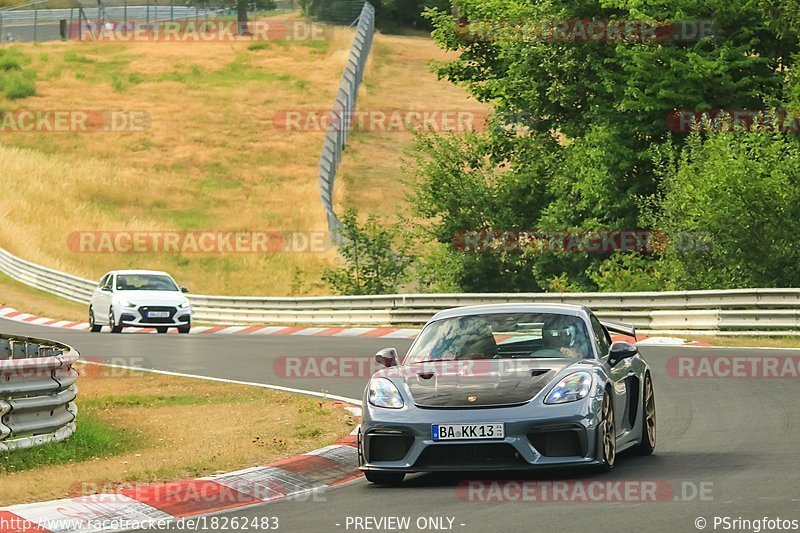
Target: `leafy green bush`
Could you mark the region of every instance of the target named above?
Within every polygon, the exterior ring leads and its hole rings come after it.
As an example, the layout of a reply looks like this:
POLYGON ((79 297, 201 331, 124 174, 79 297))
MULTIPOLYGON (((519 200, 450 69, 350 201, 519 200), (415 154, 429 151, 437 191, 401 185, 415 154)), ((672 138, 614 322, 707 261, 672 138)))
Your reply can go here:
POLYGON ((30 62, 30 58, 20 50, 16 48, 0 48, 0 93, 5 94, 6 98, 11 99, 19 99, 35 95, 36 93, 36 72, 30 69, 24 68, 30 62))
POLYGON ((397 251, 393 250, 394 233, 378 222, 376 218, 370 216, 363 225, 359 224, 356 210, 348 209, 341 220, 342 224, 341 233, 343 241, 339 248, 339 252, 343 258, 345 264, 337 268, 329 268, 324 271, 322 278, 332 289, 344 295, 375 294, 384 294, 396 292, 410 262, 403 250, 397 251))
POLYGON ((601 292, 632 292, 665 290, 663 276, 658 269, 659 262, 638 253, 616 253, 604 261, 595 269, 590 269, 587 273, 589 277, 598 287, 601 292))
POLYGON ((27 69, 22 71, 16 71, 0 74, 0 86, 8 99, 12 100, 25 98, 36 94, 36 79, 35 72, 27 69))
POLYGON ((660 193, 654 197, 647 220, 670 236, 689 235, 695 239, 671 239, 664 255, 664 273, 678 289, 703 289, 769 287, 800 287, 797 266, 800 262, 800 141, 789 135, 739 132, 702 136, 693 134, 678 157, 661 158, 661 165, 664 181, 660 193))

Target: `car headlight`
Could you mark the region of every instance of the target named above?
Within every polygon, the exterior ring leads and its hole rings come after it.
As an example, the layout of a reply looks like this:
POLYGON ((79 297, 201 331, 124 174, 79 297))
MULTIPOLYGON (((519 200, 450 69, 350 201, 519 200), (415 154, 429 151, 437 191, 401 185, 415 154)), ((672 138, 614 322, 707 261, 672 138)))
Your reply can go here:
POLYGON ((128 308, 132 308, 136 307, 136 304, 132 303, 127 300, 123 298, 119 298, 114 302, 119 306, 128 308))
POLYGON ((546 404, 558 404, 571 402, 583 399, 588 395, 591 389, 593 378, 589 372, 576 372, 565 377, 554 387, 550 391, 547 395, 544 402, 546 404))
POLYGON ((383 378, 377 378, 370 381, 369 388, 368 399, 371 404, 378 407, 397 409, 404 407, 404 402, 397 387, 389 379, 383 378))
POLYGON ((179 308, 185 309, 190 307, 190 305, 189 301, 183 301, 179 306, 179 308))

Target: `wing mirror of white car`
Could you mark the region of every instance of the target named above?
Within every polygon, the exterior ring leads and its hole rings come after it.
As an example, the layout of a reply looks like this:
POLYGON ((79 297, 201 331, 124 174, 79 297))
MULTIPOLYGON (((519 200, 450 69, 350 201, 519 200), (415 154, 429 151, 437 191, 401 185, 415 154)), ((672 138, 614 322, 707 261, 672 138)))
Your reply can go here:
POLYGON ((180 290, 183 293, 189 293, 189 289, 186 287, 181 287, 180 290))
POLYGON ((637 348, 634 344, 622 341, 612 343, 609 354, 609 365, 613 367, 621 361, 635 356, 639 353, 637 348))
POLYGON ((397 352, 395 348, 386 348, 377 352, 375 356, 375 360, 386 367, 390 367, 397 366, 398 363, 397 358, 397 352))
POLYGON ((111 292, 111 287, 107 286, 104 286, 100 288, 101 291, 110 292, 111 292))

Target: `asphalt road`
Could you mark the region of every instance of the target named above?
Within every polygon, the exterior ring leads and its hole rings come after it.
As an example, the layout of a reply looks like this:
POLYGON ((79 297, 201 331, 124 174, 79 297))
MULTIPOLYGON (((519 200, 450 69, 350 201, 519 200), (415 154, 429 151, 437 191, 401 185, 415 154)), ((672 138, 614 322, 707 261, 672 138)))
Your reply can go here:
MULTIPOLYGON (((652 367, 657 403, 659 435, 656 455, 648 457, 620 457, 613 473, 601 475, 579 472, 557 472, 545 475, 488 474, 483 476, 431 474, 410 476, 399 487, 377 488, 361 479, 305 501, 293 501, 258 506, 222 514, 220 518, 273 516, 279 518, 279 530, 313 532, 344 531, 658 531, 673 532, 696 531, 705 519, 704 531, 768 531, 762 524, 728 523, 735 527, 714 526, 715 518, 760 520, 765 518, 800 521, 800 390, 797 379, 676 378, 667 371, 667 362, 675 356, 749 356, 800 355, 800 350, 765 351, 667 347, 642 347, 641 351, 652 367), (588 489, 590 483, 624 481, 639 487, 649 483, 659 486, 657 501, 592 502, 568 501, 486 503, 469 499, 458 483, 473 480, 521 480, 546 483, 565 479, 588 489), (363 518, 409 517, 408 528, 385 528, 363 518), (431 517, 445 517, 442 524, 416 522, 431 517)), ((83 357, 182 372, 318 390, 360 398, 366 379, 359 377, 343 379, 290 377, 274 372, 276 360, 286 356, 338 355, 348 357, 367 357, 386 345, 405 349, 410 341, 360 338, 211 335, 128 335, 94 334, 24 325, 0 320, 0 331, 53 338, 77 347, 83 357)))

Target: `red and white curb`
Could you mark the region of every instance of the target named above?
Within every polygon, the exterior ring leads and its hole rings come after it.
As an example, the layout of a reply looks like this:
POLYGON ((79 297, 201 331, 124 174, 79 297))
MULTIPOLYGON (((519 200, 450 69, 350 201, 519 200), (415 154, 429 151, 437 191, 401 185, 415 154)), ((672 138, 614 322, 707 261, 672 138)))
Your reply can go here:
MULTIPOLYGON (((368 327, 351 328, 341 327, 324 327, 245 325, 222 325, 218 326, 192 326, 190 333, 195 334, 245 334, 311 336, 361 337, 376 338, 391 338, 412 339, 416 337, 420 330, 412 328, 368 327)), ((0 307, 0 318, 27 324, 65 329, 89 331, 89 322, 74 322, 49 318, 22 312, 10 307, 0 307)), ((155 328, 148 328, 126 327, 122 333, 156 333, 155 328)), ((171 329, 170 333, 175 333, 175 329, 171 329)))
MULTIPOLYGON (((17 505, 0 509, 0 533, 43 532, 55 533, 117 531, 161 526, 177 520, 207 515, 233 509, 290 499, 318 501, 325 489, 350 481, 360 476, 357 466, 356 429, 351 434, 335 444, 308 453, 267 465, 209 477, 185 481, 125 488, 113 494, 99 494, 39 503, 17 505)), ((360 422, 361 408, 345 406, 360 422)))
MULTIPOLYGON (((192 326, 190 334, 252 334, 263 335, 308 336, 358 337, 389 339, 415 339, 421 330, 416 328, 366 327, 326 327, 243 325, 220 326, 192 326)), ((89 324, 85 322, 73 322, 48 318, 22 312, 10 307, 0 307, 0 318, 28 324, 74 330, 89 330, 89 324)), ((668 337, 653 337, 639 336, 637 345, 669 346, 712 346, 709 344, 697 341, 689 342, 682 338, 668 337)), ((123 333, 156 333, 155 328, 138 328, 124 328, 123 333)), ((633 340, 627 336, 614 335, 612 340, 633 340)))

